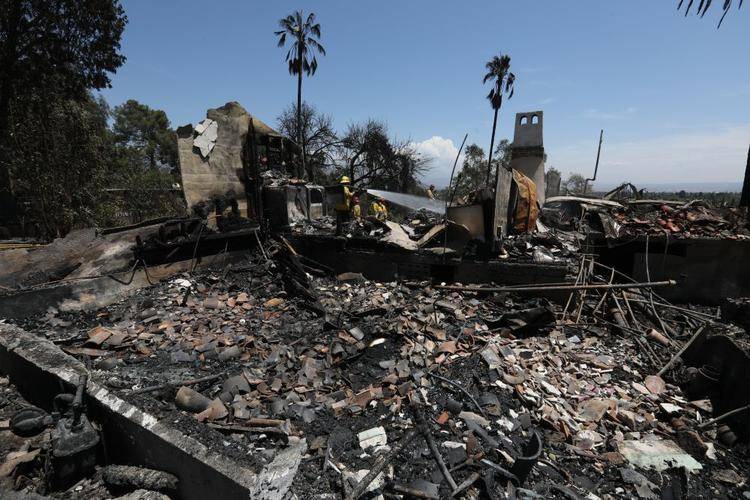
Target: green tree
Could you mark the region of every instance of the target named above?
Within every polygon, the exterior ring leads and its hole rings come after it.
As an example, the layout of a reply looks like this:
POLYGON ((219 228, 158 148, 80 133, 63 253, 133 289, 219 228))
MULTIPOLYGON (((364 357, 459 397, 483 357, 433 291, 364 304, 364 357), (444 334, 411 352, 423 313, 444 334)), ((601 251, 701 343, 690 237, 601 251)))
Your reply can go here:
POLYGON ((0 4, 0 96, 0 146, 7 150, 0 152, 0 196, 11 191, 10 165, 7 160, 12 154, 7 149, 12 141, 10 134, 28 125, 32 115, 37 118, 39 101, 33 96, 53 93, 64 101, 53 104, 51 95, 46 99, 51 109, 73 109, 70 99, 80 102, 83 107, 89 103, 88 90, 104 88, 110 85, 109 75, 124 63, 125 57, 119 52, 121 38, 127 19, 118 0, 3 0, 0 4))
MULTIPOLYGON (((480 189, 486 185, 486 170, 487 160, 483 149, 476 144, 471 144, 465 149, 462 167, 454 180, 453 189, 457 198, 464 197, 480 189)), ((500 167, 510 169, 511 152, 511 143, 506 139, 502 139, 495 148, 492 162, 490 165, 490 177, 495 178, 494 172, 500 167)), ((449 197, 453 194, 451 190, 447 196, 449 197)))
POLYGON ((109 217, 100 217, 98 223, 107 225, 139 222, 148 218, 170 215, 177 215, 182 212, 183 207, 179 197, 174 195, 173 186, 179 174, 179 163, 177 149, 177 137, 164 110, 153 109, 135 100, 129 100, 117 107, 112 111, 112 159, 110 165, 110 173, 105 191, 102 198, 104 203, 101 208, 113 206, 117 207, 117 212, 126 216, 117 218, 106 212, 109 217))
POLYGON ((545 182, 546 186, 545 197, 547 198, 557 196, 562 183, 562 175, 560 171, 554 167, 549 167, 545 174, 545 182))
MULTIPOLYGON (((465 148, 464 157, 462 168, 454 181, 454 188, 456 197, 463 197, 474 191, 482 185, 485 178, 485 173, 486 157, 483 149, 476 144, 471 144, 465 148)), ((452 192, 448 194, 449 199, 452 194, 452 192)))
POLYGON ((549 167, 547 170, 547 174, 551 174, 560 177, 562 176, 561 173, 557 168, 553 167, 549 167))
POLYGON ((567 193, 575 194, 578 193, 582 193, 586 184, 586 181, 584 176, 578 173, 571 172, 566 180, 562 184, 567 193))
POLYGON ((111 137, 107 127, 108 108, 103 99, 95 99, 88 95, 84 100, 63 99, 34 96, 24 101, 26 121, 11 137, 7 161, 16 180, 16 189, 27 207, 26 216, 37 223, 37 235, 49 238, 62 236, 74 227, 94 224, 98 222, 101 191, 108 181, 107 166, 111 156, 111 137))
POLYGON ((515 76, 510 70, 510 57, 502 54, 494 57, 486 63, 486 68, 487 72, 483 79, 483 83, 492 82, 492 87, 487 97, 494 111, 494 115, 489 158, 487 162, 487 171, 486 184, 489 185, 492 165, 492 156, 498 116, 502 103, 503 95, 507 93, 508 99, 513 97, 515 76))
POLYGON ((112 114, 114 120, 113 125, 113 130, 115 145, 134 160, 141 162, 145 167, 153 169, 162 168, 177 174, 178 168, 177 139, 175 133, 165 112, 161 110, 155 110, 135 100, 128 100, 123 104, 115 107, 112 114))
POLYGON ((306 173, 305 158, 305 143, 302 134, 302 73, 306 73, 308 77, 315 74, 317 67, 317 60, 315 56, 315 52, 325 55, 325 49, 320 43, 321 31, 320 24, 315 22, 315 14, 311 12, 303 22, 304 16, 300 10, 287 16, 279 21, 280 30, 275 32, 278 37, 277 47, 284 47, 288 35, 291 40, 291 46, 286 55, 289 73, 297 76, 297 130, 300 135, 296 137, 302 150, 302 171, 306 173))
POLYGON ((494 172, 498 167, 502 167, 509 171, 511 167, 511 149, 512 145, 508 139, 502 139, 495 148, 493 155, 493 163, 492 178, 495 178, 494 172))

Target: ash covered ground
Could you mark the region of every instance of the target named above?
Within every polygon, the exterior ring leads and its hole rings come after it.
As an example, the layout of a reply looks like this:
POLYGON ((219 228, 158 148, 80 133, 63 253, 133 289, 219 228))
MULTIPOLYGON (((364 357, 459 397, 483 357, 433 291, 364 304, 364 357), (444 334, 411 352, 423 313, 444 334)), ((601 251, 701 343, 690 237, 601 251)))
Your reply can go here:
MULTIPOLYGON (((708 399, 693 401, 679 388, 687 373, 679 364, 661 377, 654 376, 702 321, 741 340, 742 330, 707 319, 714 312, 660 308, 659 320, 634 312, 626 328, 613 320, 605 306, 612 298, 591 292, 564 306, 539 298, 523 298, 507 293, 480 293, 443 290, 427 282, 373 283, 356 274, 329 276, 301 266, 290 249, 280 243, 271 249, 271 260, 257 253, 241 263, 171 278, 100 310, 76 314, 54 311, 19 325, 51 340, 90 367, 92 378, 151 414, 256 472, 293 440, 305 439, 308 446, 288 496, 300 498, 339 498, 353 489, 390 452, 381 473, 368 486, 366 495, 449 497, 454 489, 448 475, 467 498, 618 498, 749 497, 746 444, 725 445, 715 424, 698 430, 697 425, 712 417, 708 399), (667 345, 635 331, 655 329, 661 320, 674 337, 667 345), (534 454, 535 435, 541 439, 541 451, 525 470, 523 455, 534 454), (436 455, 444 462, 448 473, 442 473, 436 455), (437 453, 430 450, 429 441, 434 440, 437 453)), ((6 389, 2 418, 9 418, 16 397, 6 389)), ((25 474, 34 478, 33 466, 12 474, 25 474)), ((638 296, 629 296, 636 308, 638 296)))

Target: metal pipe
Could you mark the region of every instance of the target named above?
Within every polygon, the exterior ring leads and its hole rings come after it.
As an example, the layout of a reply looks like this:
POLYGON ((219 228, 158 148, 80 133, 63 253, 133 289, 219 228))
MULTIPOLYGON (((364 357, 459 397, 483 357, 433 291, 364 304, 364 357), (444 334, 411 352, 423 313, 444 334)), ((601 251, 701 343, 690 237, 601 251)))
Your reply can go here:
POLYGON ((664 375, 667 371, 684 353, 696 340, 697 338, 701 336, 706 328, 706 326, 704 323, 694 334, 682 347, 656 375, 660 377, 664 375))
POLYGON ((600 159, 600 155, 603 138, 603 128, 600 131, 600 137, 598 146, 597 155, 594 174, 592 178, 585 179, 583 193, 584 195, 587 191, 589 181, 595 181, 597 177, 598 167, 600 159))
POLYGON ((453 181, 455 170, 459 158, 468 136, 468 132, 464 137, 453 164, 451 175, 446 194, 444 217, 444 222, 445 226, 444 231, 444 243, 442 259, 444 263, 447 246, 448 234, 448 217, 447 212, 449 203, 452 203, 453 199, 451 188, 453 181))
MULTIPOLYGON (((345 496, 346 500, 357 500, 365 491, 368 486, 403 449, 416 437, 418 433, 417 429, 410 429, 398 444, 390 451, 386 455, 381 455, 368 473, 353 489, 349 494, 345 496)), ((346 479, 343 480, 346 484, 346 479)))
POLYGON ((72 420, 73 426, 77 427, 79 425, 81 416, 84 411, 83 404, 83 397, 86 387, 88 379, 88 374, 81 374, 79 379, 72 405, 72 420))
POLYGON ((728 417, 744 411, 750 410, 750 405, 746 405, 727 412, 715 418, 709 420, 697 426, 698 429, 702 429, 721 421, 728 417))

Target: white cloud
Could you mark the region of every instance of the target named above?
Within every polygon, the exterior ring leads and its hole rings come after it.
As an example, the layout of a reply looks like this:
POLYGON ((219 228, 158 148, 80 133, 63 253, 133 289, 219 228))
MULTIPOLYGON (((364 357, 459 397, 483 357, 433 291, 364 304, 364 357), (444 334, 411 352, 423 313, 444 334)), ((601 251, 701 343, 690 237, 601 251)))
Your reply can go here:
MULTIPOLYGON (((430 169, 424 176, 423 181, 427 184, 434 184, 439 188, 446 186, 450 180, 451 172, 458 150, 458 149, 451 139, 444 138, 440 136, 434 136, 423 141, 413 143, 414 149, 424 157, 431 159, 430 165, 430 169)), ((458 160, 457 170, 461 167, 461 159, 458 160)))
MULTIPOLYGON (((742 182, 750 138, 750 124, 693 132, 682 133, 626 142, 608 142, 606 135, 602 148, 599 175, 600 181, 617 183, 627 181, 646 183, 725 182, 742 182)), ((556 150, 548 149, 549 160, 546 164, 554 166, 565 175, 569 172, 593 173, 596 151, 593 145, 588 143, 556 150)))
POLYGON ((620 119, 633 115, 637 112, 637 108, 633 107, 629 107, 624 110, 617 112, 604 112, 594 108, 589 109, 584 112, 584 117, 592 119, 603 120, 615 120, 620 119))
MULTIPOLYGON (((750 123, 728 127, 705 129, 701 131, 688 131, 633 141, 610 141, 605 134, 602 150, 598 181, 612 184, 627 181, 642 183, 739 182, 743 180, 750 139, 750 123)), ((458 147, 452 140, 437 135, 423 141, 412 143, 416 150, 424 156, 432 159, 430 170, 425 175, 423 181, 442 188, 448 184, 458 147)), ((547 150, 548 157, 547 165, 556 167, 565 176, 570 172, 578 172, 588 175, 592 174, 596 155, 596 144, 589 142, 557 148, 551 144, 555 141, 549 140, 547 150)), ((456 168, 461 169, 462 156, 456 168)))

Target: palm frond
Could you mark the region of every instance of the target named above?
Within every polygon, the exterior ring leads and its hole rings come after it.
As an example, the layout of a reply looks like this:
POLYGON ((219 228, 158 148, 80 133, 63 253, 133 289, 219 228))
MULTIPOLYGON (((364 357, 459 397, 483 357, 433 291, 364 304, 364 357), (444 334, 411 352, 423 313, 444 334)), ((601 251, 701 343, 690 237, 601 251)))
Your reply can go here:
MULTIPOLYGON (((696 15, 703 18, 712 6, 714 0, 700 0, 696 10, 696 15)), ((724 0, 721 7, 722 14, 718 23, 717 28, 721 27, 721 25, 731 9, 734 0, 724 0)), ((690 13, 695 2, 694 0, 688 0, 684 13, 686 17, 690 13)), ((679 0, 677 7, 678 11, 682 9, 685 4, 685 0, 679 0)), ((738 9, 742 7, 743 3, 743 0, 738 0, 737 3, 738 9)))
MULTIPOLYGON (((721 27, 721 25, 723 22, 731 7, 731 0, 725 0, 723 7, 724 12, 723 13, 721 17, 717 26, 717 29, 721 27)), ((741 8, 743 0, 739 0, 738 8, 741 8)))
POLYGON ((283 29, 284 30, 290 30, 290 29, 294 22, 294 20, 293 16, 289 15, 279 20, 279 27, 283 29))
POLYGON ((321 44, 312 38, 308 38, 307 40, 307 44, 310 48, 318 50, 321 54, 325 55, 325 50, 321 44))
POLYGON ((501 106, 502 102, 503 93, 508 94, 509 99, 513 96, 514 89, 515 75, 510 72, 510 57, 506 55, 496 56, 492 57, 485 65, 487 72, 484 76, 482 83, 493 82, 492 88, 487 96, 493 108, 497 110, 501 106))
POLYGON ((514 91, 514 86, 515 76, 513 73, 509 73, 506 82, 505 91, 509 94, 507 99, 511 99, 513 95, 514 91))
POLYGON ((697 13, 700 17, 703 17, 711 3, 711 0, 700 0, 700 2, 698 6, 697 13))
POLYGON ((279 21, 279 25, 282 29, 274 33, 279 37, 277 44, 280 47, 284 46, 287 40, 287 35, 294 40, 286 55, 286 59, 290 74, 295 75, 302 72, 311 75, 316 72, 318 64, 314 54, 316 50, 319 54, 326 55, 325 49, 320 42, 321 30, 320 24, 315 22, 316 17, 314 13, 309 13, 305 19, 303 11, 296 11, 279 21))

